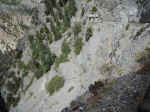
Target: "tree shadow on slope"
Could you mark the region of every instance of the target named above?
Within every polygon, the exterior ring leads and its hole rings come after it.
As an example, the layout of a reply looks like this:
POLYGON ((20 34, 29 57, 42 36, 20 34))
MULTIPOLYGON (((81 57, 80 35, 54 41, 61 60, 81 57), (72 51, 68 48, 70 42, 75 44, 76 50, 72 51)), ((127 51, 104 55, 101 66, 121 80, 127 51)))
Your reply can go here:
POLYGON ((2 97, 0 93, 0 112, 8 112, 8 109, 3 98, 2 97))

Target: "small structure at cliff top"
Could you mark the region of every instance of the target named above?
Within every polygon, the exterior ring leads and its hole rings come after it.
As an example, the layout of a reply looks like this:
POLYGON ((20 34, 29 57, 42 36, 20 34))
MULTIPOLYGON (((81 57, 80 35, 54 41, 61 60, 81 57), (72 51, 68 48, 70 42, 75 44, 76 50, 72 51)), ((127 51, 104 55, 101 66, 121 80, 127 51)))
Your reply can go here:
POLYGON ((92 14, 88 14, 88 21, 91 22, 101 22, 100 16, 98 14, 94 14, 90 13, 92 14))

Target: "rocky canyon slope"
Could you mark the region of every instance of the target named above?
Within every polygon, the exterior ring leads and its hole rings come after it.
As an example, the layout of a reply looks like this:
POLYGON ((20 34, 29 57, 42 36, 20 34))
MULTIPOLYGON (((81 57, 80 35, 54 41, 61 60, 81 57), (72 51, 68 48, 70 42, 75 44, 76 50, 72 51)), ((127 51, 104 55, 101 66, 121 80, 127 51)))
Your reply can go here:
MULTIPOLYGON (((0 91, 5 101, 9 108, 10 112, 61 112, 62 109, 69 106, 72 101, 83 95, 89 90, 89 86, 97 81, 104 83, 107 82, 115 83, 118 78, 124 81, 116 82, 121 84, 127 79, 123 77, 137 77, 130 72, 136 72, 142 67, 138 62, 143 56, 147 56, 147 52, 143 51, 150 48, 150 40, 149 36, 150 32, 150 23, 140 23, 139 21, 140 7, 135 0, 0 0, 0 57, 1 55, 0 64, 0 91)), ((89 112, 96 112, 96 110, 89 109, 89 112)))

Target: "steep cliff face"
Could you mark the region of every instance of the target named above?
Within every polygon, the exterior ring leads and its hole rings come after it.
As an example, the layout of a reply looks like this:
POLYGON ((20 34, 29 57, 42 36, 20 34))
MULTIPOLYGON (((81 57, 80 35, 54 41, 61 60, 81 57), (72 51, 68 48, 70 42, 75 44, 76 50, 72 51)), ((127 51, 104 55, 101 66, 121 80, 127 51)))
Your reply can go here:
POLYGON ((11 112, 19 111, 20 112, 59 112, 64 108, 70 105, 71 101, 83 94, 88 90, 89 85, 94 83, 96 81, 102 81, 102 82, 115 80, 132 71, 137 71, 140 67, 136 61, 141 57, 143 49, 150 47, 149 29, 150 25, 148 24, 141 24, 136 20, 139 20, 138 15, 139 12, 137 3, 133 0, 54 0, 37 0, 39 1, 31 0, 0 0, 0 40, 1 42, 0 47, 2 54, 6 56, 3 60, 7 62, 2 70, 7 68, 5 74, 0 72, 0 76, 3 80, 0 82, 1 92, 11 112))
POLYGON ((8 109, 4 100, 1 95, 0 98, 0 112, 8 112, 8 109))
POLYGON ((148 22, 149 24, 150 20, 149 19, 150 15, 149 10, 150 12, 149 6, 150 4, 148 0, 143 0, 141 3, 140 7, 141 9, 141 15, 140 22, 143 23, 147 23, 148 22))

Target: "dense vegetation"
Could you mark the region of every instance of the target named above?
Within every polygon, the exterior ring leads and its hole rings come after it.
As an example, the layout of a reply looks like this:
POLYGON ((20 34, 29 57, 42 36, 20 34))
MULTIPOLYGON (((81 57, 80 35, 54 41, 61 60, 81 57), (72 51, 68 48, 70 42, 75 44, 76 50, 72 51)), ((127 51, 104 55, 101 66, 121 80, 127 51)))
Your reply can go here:
POLYGON ((35 39, 34 36, 31 35, 29 38, 30 43, 30 47, 32 50, 32 59, 29 63, 28 67, 30 71, 34 72, 36 78, 39 79, 44 73, 48 72, 55 61, 56 56, 54 55, 56 54, 51 53, 50 49, 45 45, 44 44, 42 40, 45 37, 39 34, 41 33, 37 32, 35 39))
MULTIPOLYGON (((46 7, 45 13, 47 16, 49 15, 53 16, 53 19, 48 17, 47 18, 47 22, 51 23, 50 24, 50 29, 46 26, 48 25, 42 25, 40 29, 41 30, 36 31, 36 34, 34 35, 29 35, 28 40, 29 40, 29 44, 32 52, 31 53, 31 58, 27 64, 24 64, 24 61, 21 60, 21 55, 12 65, 8 64, 11 66, 13 66, 15 68, 17 67, 21 70, 17 73, 22 72, 22 76, 19 77, 21 78, 16 77, 16 73, 13 72, 13 71, 8 74, 13 74, 8 76, 10 77, 13 77, 14 82, 12 82, 8 81, 6 85, 8 90, 12 91, 13 94, 17 93, 20 87, 23 92, 24 92, 29 88, 32 83, 34 79, 34 78, 38 79, 40 78, 51 69, 51 67, 55 62, 56 68, 60 65, 59 64, 64 62, 68 60, 68 56, 71 51, 71 50, 67 42, 65 41, 63 42, 61 50, 62 52, 62 54, 58 57, 53 53, 51 51, 47 44, 44 43, 44 41, 47 41, 49 45, 50 44, 54 41, 58 41, 62 37, 62 33, 64 33, 70 26, 70 24, 72 16, 75 16, 76 11, 77 11, 74 0, 69 1, 67 0, 60 0, 61 3, 58 4, 57 5, 55 0, 44 0, 44 3, 46 7), (24 77, 29 76, 27 75, 31 72, 34 74, 28 85, 25 86, 27 87, 23 87, 23 83, 24 77), (57 11, 55 13, 54 11, 54 7, 57 11), (12 87, 12 86, 16 88, 14 90, 12 87), (62 10, 63 8, 64 10, 64 11, 62 10)), ((11 99, 13 95, 11 94, 9 96, 8 94, 8 99, 11 103, 11 99)), ((36 16, 33 18, 34 20, 38 18, 37 16, 38 10, 36 10, 36 16)), ((1 84, 2 86, 5 81, 1 81, 0 85, 1 84)), ((11 2, 9 1, 5 1, 1 0, 0 2, 11 2)), ((18 3, 20 1, 16 0, 12 2, 14 2, 18 3)), ((20 98, 16 98, 17 100, 20 98)))
MULTIPOLYGON (((68 61, 68 56, 71 51, 69 44, 66 40, 64 40, 62 46, 61 51, 61 55, 57 57, 54 53, 52 53, 50 48, 49 47, 50 44, 61 39, 63 34, 67 31, 67 29, 71 27, 71 20, 73 16, 75 16, 77 10, 75 0, 59 0, 57 4, 55 0, 44 0, 44 4, 46 8, 45 12, 46 18, 46 22, 48 22, 44 24, 40 24, 40 22, 38 19, 38 9, 34 8, 29 10, 25 10, 32 13, 32 18, 31 22, 35 25, 41 25, 40 29, 36 31, 36 34, 32 34, 28 36, 29 43, 31 50, 31 58, 26 65, 22 59, 22 52, 18 51, 14 53, 13 54, 13 58, 9 53, 4 56, 0 52, 0 56, 6 58, 7 56, 7 60, 2 58, 0 60, 1 65, 0 70, 0 87, 4 86, 5 85, 8 91, 8 93, 6 99, 9 107, 14 106, 16 106, 20 99, 20 96, 22 92, 26 92, 31 85, 34 80, 35 79, 39 79, 46 73, 50 70, 52 66, 55 62, 55 68, 58 68, 59 64, 68 61), (28 76, 29 73, 33 73, 33 75, 27 85, 24 85, 24 78, 28 76), (11 68, 18 69, 17 71, 12 70, 8 70, 11 68), (11 79, 6 81, 5 79, 11 79), (53 18, 50 17, 52 16, 53 18), (5 60, 6 62, 3 61, 5 60)), ((58 90, 64 85, 64 78, 59 76, 55 76, 48 84, 47 89, 51 95, 58 90)), ((15 5, 19 4, 23 0, 0 0, 0 3, 3 3, 9 5, 15 5)), ((80 24, 76 24, 77 29, 74 34, 78 34, 81 30, 81 26, 80 24)), ((22 24, 19 24, 21 28, 27 29, 29 28, 22 24)))
POLYGON ((13 107, 16 106, 19 101, 20 97, 20 92, 18 92, 22 89, 23 83, 22 77, 19 73, 16 77, 16 72, 15 72, 11 70, 9 70, 13 65, 14 67, 14 65, 20 57, 21 56, 21 52, 20 52, 16 50, 16 51, 5 52, 4 54, 0 51, 0 78, 1 79, 0 82, 0 89, 4 87, 6 88, 9 93, 7 94, 6 98, 6 102, 8 106, 8 107, 13 106, 13 107), (7 79, 11 79, 11 81, 9 80, 7 79))
POLYGON ((45 14, 48 16, 51 15, 51 16, 55 18, 54 19, 48 18, 50 17, 47 17, 46 20, 46 21, 51 23, 50 24, 51 32, 52 32, 54 36, 54 40, 56 41, 60 39, 61 39, 62 35, 62 33, 64 33, 71 25, 71 19, 74 15, 75 17, 75 14, 77 10, 76 5, 74 0, 59 0, 59 4, 58 2, 57 4, 55 0, 44 0, 45 6, 46 7, 45 14), (56 11, 53 10, 56 9, 56 11))

